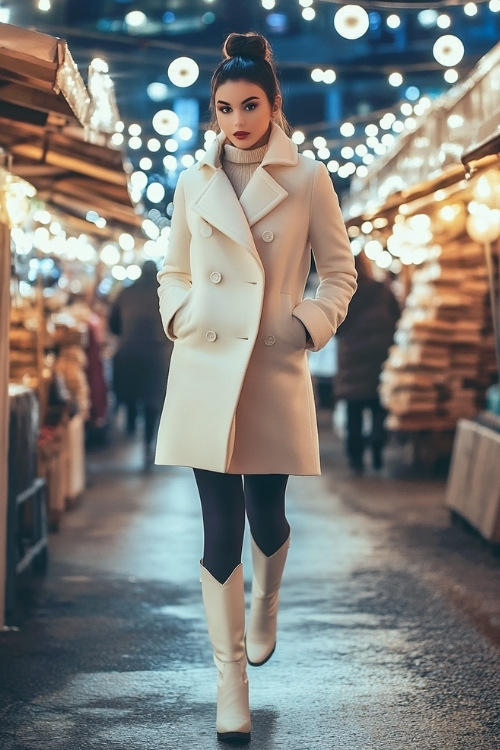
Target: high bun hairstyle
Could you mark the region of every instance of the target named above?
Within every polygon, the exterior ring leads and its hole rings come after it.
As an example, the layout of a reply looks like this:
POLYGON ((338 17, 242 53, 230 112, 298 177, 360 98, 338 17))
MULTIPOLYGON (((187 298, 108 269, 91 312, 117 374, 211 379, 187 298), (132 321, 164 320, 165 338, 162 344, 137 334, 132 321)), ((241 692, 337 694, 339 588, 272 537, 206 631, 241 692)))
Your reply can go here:
MULTIPOLYGON (((217 125, 215 99, 217 90, 220 86, 228 81, 244 80, 257 85, 263 89, 272 108, 274 107, 277 97, 281 97, 281 92, 270 45, 265 37, 255 32, 249 32, 245 34, 233 33, 229 34, 224 43, 222 50, 223 58, 212 75, 210 90, 210 108, 212 119, 211 125, 216 129, 217 125)), ((276 123, 289 135, 290 128, 280 106, 275 119, 276 123)))

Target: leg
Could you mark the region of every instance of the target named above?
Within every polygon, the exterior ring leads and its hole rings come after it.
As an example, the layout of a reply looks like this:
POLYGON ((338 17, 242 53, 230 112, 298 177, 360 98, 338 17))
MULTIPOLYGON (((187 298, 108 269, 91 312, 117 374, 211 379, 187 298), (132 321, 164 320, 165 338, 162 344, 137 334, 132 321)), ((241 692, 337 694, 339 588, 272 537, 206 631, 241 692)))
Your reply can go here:
POLYGON ((381 404, 379 399, 377 398, 370 402, 370 406, 372 414, 372 430, 370 442, 371 446, 373 466, 376 470, 381 469, 383 465, 383 458, 382 451, 387 439, 387 433, 385 427, 385 421, 387 413, 381 404))
POLYGON ((158 409, 150 406, 144 406, 144 442, 146 446, 152 446, 154 442, 159 421, 160 413, 158 409))
POLYGON ((290 536, 290 528, 285 513, 285 493, 288 475, 246 475, 245 480, 245 495, 247 514, 252 534, 251 542, 253 567, 252 596, 250 618, 245 640, 248 662, 253 666, 263 665, 273 655, 276 644, 276 633, 280 586, 288 551, 290 536))
POLYGON ((250 740, 251 724, 249 706, 249 695, 244 642, 244 625, 245 617, 244 586, 241 556, 245 519, 242 479, 240 475, 230 475, 195 469, 194 472, 201 500, 204 529, 204 552, 200 578, 208 631, 218 672, 217 693, 217 736, 219 740, 242 743, 250 740))
POLYGON ((364 401, 347 401, 347 429, 346 450, 350 465, 353 470, 363 472, 364 439, 362 434, 364 401))
POLYGON ((146 472, 151 468, 154 462, 154 446, 160 413, 158 409, 145 405, 144 408, 144 468, 146 472))
POLYGON ((137 410, 137 403, 132 400, 126 400, 126 430, 128 435, 134 435, 136 430, 137 410))
POLYGON ((194 469, 194 473, 198 488, 202 509, 204 536, 203 564, 220 583, 224 583, 241 561, 241 555, 245 524, 245 504, 243 492, 242 479, 240 475, 223 474, 204 470, 194 469))
POLYGON ((252 536, 257 545, 266 556, 271 556, 278 550, 289 537, 290 529, 285 513, 285 493, 289 475, 273 474, 266 475, 246 475, 244 482, 245 506, 252 536))

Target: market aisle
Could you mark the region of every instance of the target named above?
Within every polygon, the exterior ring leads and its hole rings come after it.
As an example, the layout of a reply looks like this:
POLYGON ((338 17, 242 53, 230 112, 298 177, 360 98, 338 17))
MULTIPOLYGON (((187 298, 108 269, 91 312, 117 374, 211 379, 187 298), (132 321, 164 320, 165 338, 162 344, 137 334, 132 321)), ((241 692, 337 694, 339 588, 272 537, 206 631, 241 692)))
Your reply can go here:
MULTIPOLYGON (((324 476, 291 479, 288 511, 294 534, 283 587, 278 646, 274 658, 262 669, 249 669, 253 719, 252 748, 263 750, 492 750, 499 748, 500 722, 498 697, 500 612, 498 608, 500 561, 475 537, 450 523, 443 505, 443 482, 393 480, 384 475, 350 479, 337 443, 323 425, 324 476)), ((50 570, 32 605, 20 618, 20 631, 0 633, 0 745, 3 750, 207 750, 219 747, 214 732, 215 668, 211 659, 202 611, 198 566, 201 537, 198 503, 191 474, 185 469, 156 468, 149 477, 140 473, 140 447, 119 436, 114 446, 89 455, 89 488, 82 503, 63 517, 60 533, 50 537, 50 570)))

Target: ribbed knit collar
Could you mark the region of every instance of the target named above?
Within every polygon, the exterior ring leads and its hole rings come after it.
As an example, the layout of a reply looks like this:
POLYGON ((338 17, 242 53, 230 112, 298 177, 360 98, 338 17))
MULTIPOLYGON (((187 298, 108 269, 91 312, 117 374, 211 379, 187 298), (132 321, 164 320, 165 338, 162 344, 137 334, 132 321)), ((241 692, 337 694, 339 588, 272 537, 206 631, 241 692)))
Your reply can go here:
POLYGON ((244 150, 236 147, 230 144, 224 144, 224 159, 230 162, 240 164, 252 164, 261 162, 267 150, 268 145, 266 144, 256 149, 244 150))

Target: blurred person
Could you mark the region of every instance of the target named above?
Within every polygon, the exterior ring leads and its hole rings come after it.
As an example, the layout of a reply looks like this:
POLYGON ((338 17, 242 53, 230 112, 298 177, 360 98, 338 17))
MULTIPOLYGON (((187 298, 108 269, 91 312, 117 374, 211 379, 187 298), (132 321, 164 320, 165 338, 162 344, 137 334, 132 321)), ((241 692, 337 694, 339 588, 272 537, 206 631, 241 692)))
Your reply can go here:
POLYGON ((317 423, 306 351, 324 348, 342 321, 356 285, 353 257, 331 179, 324 164, 303 157, 289 136, 270 46, 263 35, 230 33, 223 46, 223 58, 212 76, 210 101, 217 137, 199 163, 180 173, 176 190, 169 246, 159 278, 160 310, 166 335, 175 342, 165 403, 158 434, 156 463, 193 467, 201 502, 204 542, 200 573, 207 625, 218 673, 216 730, 219 741, 248 742, 251 728, 246 666, 263 666, 274 652, 279 591, 290 540, 290 527, 285 514, 285 494, 288 476, 320 474, 317 423), (244 583, 241 558, 246 516, 250 524, 253 573, 250 616, 245 635, 244 583), (314 299, 303 299, 313 246, 319 282, 314 299))
POLYGON ((153 260, 144 261, 140 278, 129 286, 122 289, 112 305, 109 317, 109 327, 111 332, 119 337, 118 347, 113 357, 112 368, 112 382, 117 404, 125 404, 127 412, 127 430, 129 434, 135 434, 137 417, 142 413, 144 425, 143 441, 144 449, 144 469, 149 471, 154 461, 154 443, 164 397, 172 347, 172 343, 165 337, 158 311, 157 283, 157 265, 153 260))
POLYGON ((335 394, 338 400, 345 400, 347 416, 346 433, 346 452, 351 469, 358 474, 364 472, 364 455, 367 444, 371 449, 373 469, 380 470, 383 465, 383 450, 387 435, 385 427, 386 412, 380 402, 378 388, 382 366, 388 355, 400 313, 398 301, 387 283, 375 280, 372 273, 371 262, 362 252, 355 257, 355 264, 358 275, 358 288, 350 304, 347 316, 337 332, 338 371, 335 380, 335 394), (369 437, 363 434, 365 411, 372 417, 369 437))

